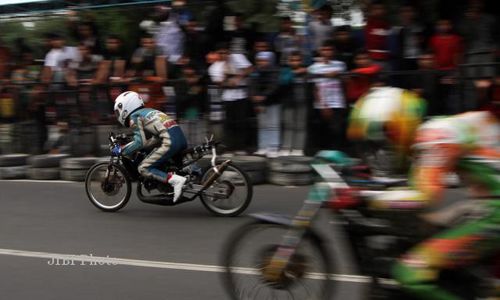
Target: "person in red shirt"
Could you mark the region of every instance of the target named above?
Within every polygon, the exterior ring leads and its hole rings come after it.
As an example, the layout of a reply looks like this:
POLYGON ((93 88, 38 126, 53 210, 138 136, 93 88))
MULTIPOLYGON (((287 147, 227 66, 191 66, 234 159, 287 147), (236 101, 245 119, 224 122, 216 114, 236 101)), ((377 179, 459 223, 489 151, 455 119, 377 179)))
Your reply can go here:
POLYGON ((437 22, 436 29, 436 34, 433 35, 430 40, 430 48, 434 54, 435 58, 435 67, 439 70, 454 70, 458 65, 462 51, 462 40, 460 36, 452 32, 452 25, 450 20, 442 19, 437 22))
POLYGON ((436 24, 436 32, 431 38, 429 42, 429 47, 434 55, 434 68, 442 73, 438 77, 439 83, 438 96, 442 103, 441 108, 436 111, 436 113, 445 114, 450 114, 457 113, 461 110, 459 102, 455 91, 457 82, 456 78, 456 74, 457 67, 461 60, 463 50, 462 39, 458 34, 453 33, 453 29, 451 21, 446 19, 439 19, 436 24))
POLYGON ((385 68, 387 64, 387 60, 389 59, 388 38, 390 31, 390 26, 386 19, 386 10, 385 5, 380 2, 374 2, 370 7, 369 14, 365 28, 366 49, 367 49, 371 59, 372 59, 378 64, 385 68))
POLYGON ((358 100, 362 95, 366 93, 379 78, 380 73, 381 69, 380 65, 375 64, 371 59, 368 52, 363 49, 355 54, 354 59, 355 68, 350 71, 350 75, 346 82, 346 94, 348 101, 352 104, 358 100))

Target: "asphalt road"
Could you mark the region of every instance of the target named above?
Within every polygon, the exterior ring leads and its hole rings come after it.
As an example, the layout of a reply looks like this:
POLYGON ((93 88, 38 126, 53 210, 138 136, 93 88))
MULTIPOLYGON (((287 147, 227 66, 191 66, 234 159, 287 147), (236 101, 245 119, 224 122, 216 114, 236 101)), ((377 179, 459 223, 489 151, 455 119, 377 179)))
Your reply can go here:
MULTIPOLYGON (((248 217, 228 218, 214 217, 197 201, 174 207, 163 207, 141 203, 134 196, 125 208, 115 213, 105 213, 98 210, 88 202, 82 183, 0 181, 0 299, 174 299, 178 300, 199 299, 227 299, 220 280, 220 250, 223 243, 234 229, 248 221, 248 217)), ((307 187, 293 188, 270 186, 257 186, 254 190, 254 199, 246 213, 267 211, 294 214, 300 207, 307 192, 307 187)), ((338 273, 351 275, 354 271, 349 259, 348 250, 344 249, 341 237, 329 223, 329 216, 323 216, 316 225, 329 241, 329 245, 334 253, 340 253, 338 273)), ((338 291, 338 299, 359 299, 362 284, 345 277, 338 291)))

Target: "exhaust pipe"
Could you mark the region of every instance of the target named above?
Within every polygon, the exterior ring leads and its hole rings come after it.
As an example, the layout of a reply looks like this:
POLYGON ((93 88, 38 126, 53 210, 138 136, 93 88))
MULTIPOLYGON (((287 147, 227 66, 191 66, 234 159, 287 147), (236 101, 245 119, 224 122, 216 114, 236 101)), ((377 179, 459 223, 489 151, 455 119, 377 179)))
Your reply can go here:
POLYGON ((216 179, 220 177, 227 167, 231 160, 227 160, 225 161, 219 165, 212 168, 214 171, 214 172, 203 185, 202 190, 203 190, 209 187, 216 179))

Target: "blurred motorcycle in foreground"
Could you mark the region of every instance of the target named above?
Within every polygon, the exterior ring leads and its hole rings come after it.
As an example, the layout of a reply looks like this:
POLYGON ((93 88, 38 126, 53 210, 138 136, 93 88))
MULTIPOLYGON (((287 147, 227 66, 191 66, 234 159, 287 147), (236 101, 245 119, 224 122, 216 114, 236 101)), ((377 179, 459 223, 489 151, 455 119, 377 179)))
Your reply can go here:
MULTIPOLYGON (((446 227, 471 217, 472 212, 481 212, 483 203, 479 201, 466 201, 458 202, 443 210, 440 224, 431 224, 420 219, 414 211, 370 209, 361 199, 370 197, 388 188, 406 185, 405 180, 374 179, 366 168, 351 163, 332 151, 322 151, 312 166, 320 178, 311 188, 307 198, 296 216, 291 217, 275 214, 254 214, 251 222, 240 227, 231 234, 222 251, 223 281, 226 290, 232 299, 332 299, 338 282, 336 273, 339 255, 327 248, 326 239, 313 228, 322 208, 329 210, 333 216, 334 223, 343 230, 360 274, 355 277, 369 284, 367 299, 413 299, 402 291, 391 277, 391 269, 394 262, 410 248, 446 227)), ((466 299, 494 299, 495 291, 495 258, 462 269, 442 272, 440 283, 466 299)))

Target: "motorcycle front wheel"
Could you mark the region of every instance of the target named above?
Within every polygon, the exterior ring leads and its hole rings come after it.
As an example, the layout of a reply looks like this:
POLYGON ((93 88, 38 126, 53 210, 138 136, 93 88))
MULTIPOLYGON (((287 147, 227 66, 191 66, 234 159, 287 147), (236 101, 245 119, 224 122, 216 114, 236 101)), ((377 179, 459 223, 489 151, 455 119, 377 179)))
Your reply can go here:
POLYGON ((330 299, 334 286, 334 282, 331 277, 333 271, 330 255, 319 236, 312 231, 308 231, 290 259, 278 280, 269 280, 264 273, 284 236, 292 228, 284 225, 255 221, 245 225, 233 233, 224 247, 222 254, 222 263, 224 268, 223 281, 227 292, 232 300, 249 299, 290 299, 317 300, 330 299))
POLYGON ((109 163, 105 162, 97 164, 90 168, 86 175, 85 182, 86 191, 88 198, 92 204, 101 210, 107 212, 113 212, 117 211, 125 206, 129 200, 131 195, 131 182, 125 170, 121 165, 114 163, 109 163))

